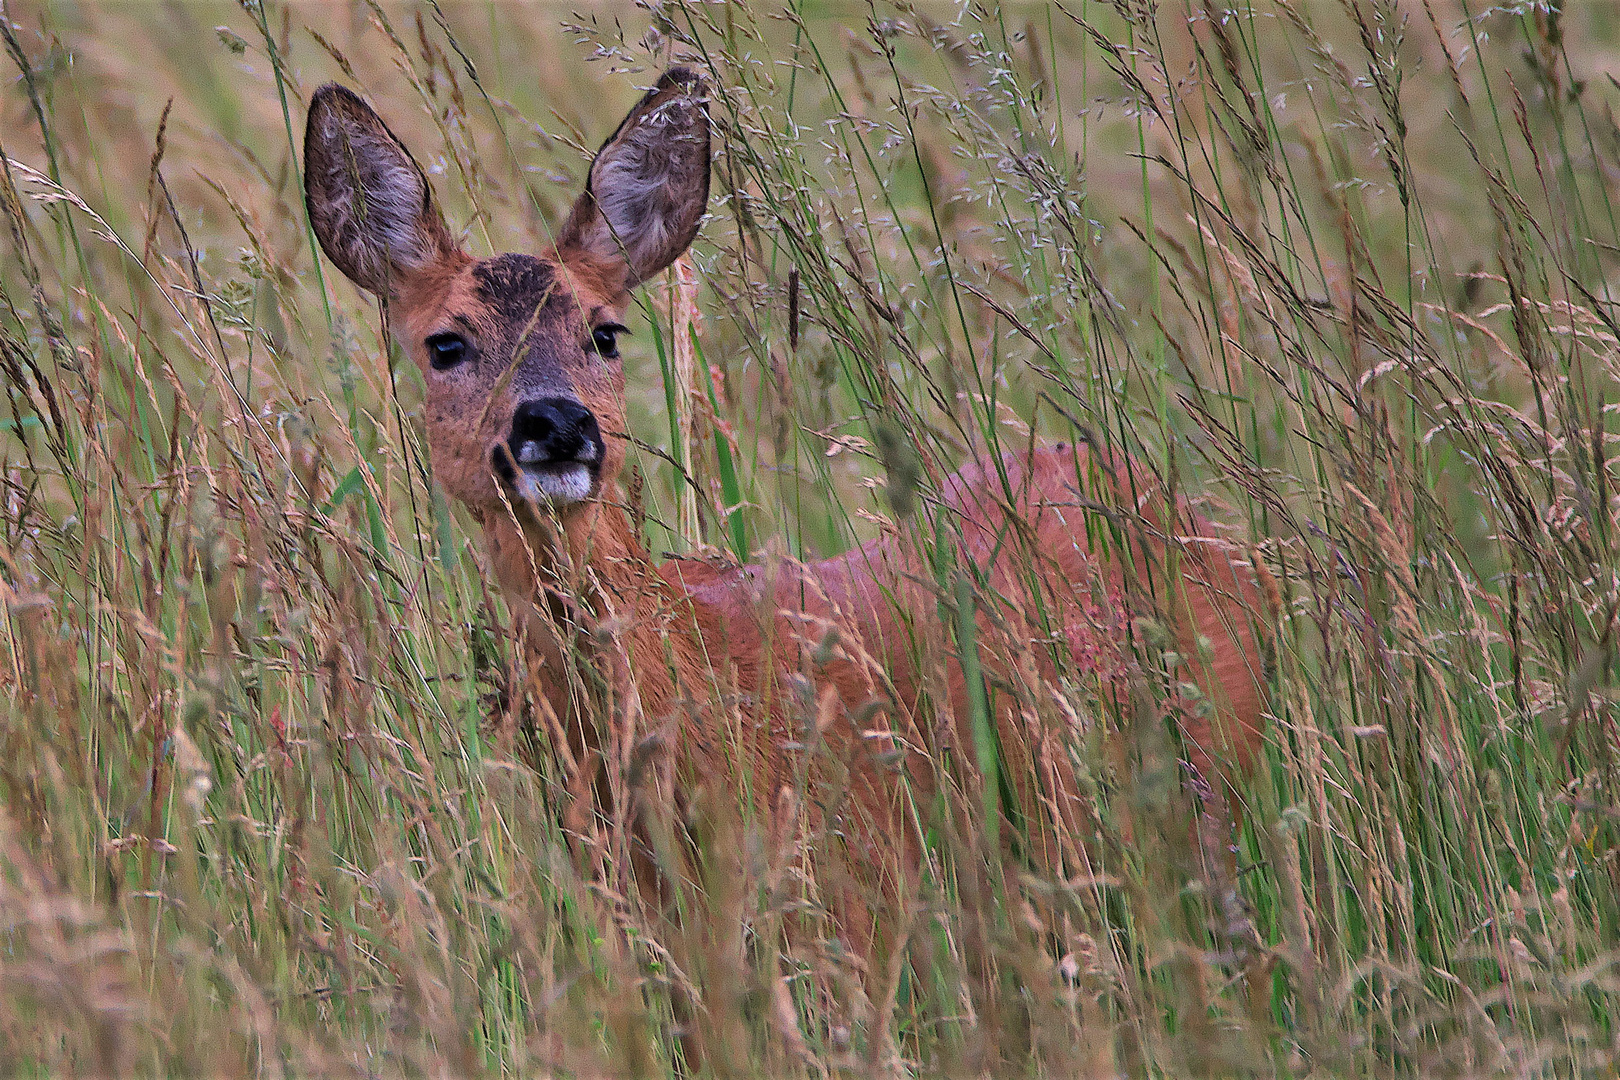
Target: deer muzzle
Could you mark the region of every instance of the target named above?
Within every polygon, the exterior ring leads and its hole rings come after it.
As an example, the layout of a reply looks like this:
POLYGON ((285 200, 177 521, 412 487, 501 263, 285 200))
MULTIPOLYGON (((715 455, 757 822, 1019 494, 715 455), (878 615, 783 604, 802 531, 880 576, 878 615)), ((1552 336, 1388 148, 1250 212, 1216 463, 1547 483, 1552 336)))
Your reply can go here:
POLYGON ((515 411, 508 439, 494 447, 492 464, 497 475, 525 501, 563 506, 583 501, 591 495, 602 466, 605 449, 596 417, 584 405, 570 398, 550 397, 520 403, 515 411))

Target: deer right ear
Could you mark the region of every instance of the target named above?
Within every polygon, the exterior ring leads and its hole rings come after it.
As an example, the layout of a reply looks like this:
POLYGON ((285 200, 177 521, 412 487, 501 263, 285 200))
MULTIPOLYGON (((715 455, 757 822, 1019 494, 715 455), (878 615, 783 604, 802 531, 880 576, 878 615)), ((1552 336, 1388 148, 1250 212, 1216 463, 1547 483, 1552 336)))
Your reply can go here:
POLYGON ((323 85, 310 100, 305 142, 305 194, 311 223, 323 250, 335 265, 357 285, 383 298, 391 295, 398 280, 452 255, 458 249, 436 206, 427 177, 396 136, 361 98, 338 84, 323 85))
POLYGON ((665 268, 685 251, 697 233, 708 200, 710 165, 710 124, 702 77, 687 67, 670 68, 635 107, 599 151, 590 169, 587 185, 558 236, 558 250, 577 248, 624 268, 625 288, 632 288, 665 268))

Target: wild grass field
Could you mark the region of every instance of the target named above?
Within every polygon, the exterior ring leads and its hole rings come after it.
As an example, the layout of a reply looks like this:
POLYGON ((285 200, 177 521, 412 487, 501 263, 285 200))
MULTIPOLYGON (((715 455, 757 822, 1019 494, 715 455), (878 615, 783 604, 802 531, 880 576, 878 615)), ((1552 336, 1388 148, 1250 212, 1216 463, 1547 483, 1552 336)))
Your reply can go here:
POLYGON ((694 987, 718 1052, 702 1069, 737 1076, 1611 1076, 1620 1053, 1620 848, 1614 653, 1620 605, 1620 477, 1608 461, 1620 398, 1620 10, 1608 4, 1431 0, 1074 0, 1045 4, 481 3, 0 2, 0 355, 6 398, 0 409, 0 1074, 662 1076, 682 1070, 668 987, 694 987), (959 795, 924 809, 930 873, 887 917, 901 948, 868 971, 837 940, 776 937, 784 909, 811 909, 838 860, 805 851, 782 888, 761 885, 759 835, 721 812, 698 833, 705 875, 674 922, 651 917, 625 867, 595 865, 563 827, 567 785, 531 709, 507 614, 472 525, 435 484, 423 434, 422 377, 385 338, 379 308, 315 255, 299 175, 304 105, 332 78, 364 93, 425 164, 453 227, 476 254, 540 250, 581 186, 591 152, 659 71, 678 59, 707 73, 716 133, 711 212, 690 260, 697 318, 674 277, 645 286, 625 348, 643 532, 653 550, 733 558, 830 556, 882 531, 927 532, 940 476, 973 456, 1076 433, 1128 452, 1209 516, 1261 580, 1271 720, 1262 763, 1238 785, 1237 906, 1201 866, 1174 727, 1163 720, 1183 662, 1149 611, 1120 620, 1141 670, 1138 707, 1109 710, 1081 685, 1051 684, 1032 708, 1070 718, 1069 762, 1096 801, 1087 875, 1045 878, 1020 853, 1020 821, 969 755, 940 763, 959 795))

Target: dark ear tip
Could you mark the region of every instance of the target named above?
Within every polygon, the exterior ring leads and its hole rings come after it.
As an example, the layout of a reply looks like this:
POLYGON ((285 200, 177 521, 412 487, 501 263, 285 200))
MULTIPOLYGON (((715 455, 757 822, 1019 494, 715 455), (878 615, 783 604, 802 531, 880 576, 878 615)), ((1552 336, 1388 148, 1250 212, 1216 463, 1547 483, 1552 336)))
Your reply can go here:
POLYGON ((679 87, 690 92, 702 92, 707 88, 702 74, 694 68, 679 64, 666 70, 656 84, 656 90, 665 90, 679 87))
POLYGON ((310 98, 309 112, 343 106, 364 105, 363 99, 346 87, 334 82, 329 82, 319 87, 310 98))
POLYGON ((314 133, 326 118, 336 116, 361 125, 382 123, 375 110, 356 92, 338 83, 330 82, 319 87, 311 97, 308 109, 307 133, 314 133))

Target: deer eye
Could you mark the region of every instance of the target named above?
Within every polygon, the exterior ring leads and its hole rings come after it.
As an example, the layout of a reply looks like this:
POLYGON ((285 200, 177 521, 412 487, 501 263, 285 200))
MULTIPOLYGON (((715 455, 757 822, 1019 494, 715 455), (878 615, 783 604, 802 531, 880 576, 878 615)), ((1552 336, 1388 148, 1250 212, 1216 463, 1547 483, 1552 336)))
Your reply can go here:
POLYGON ((604 324, 593 329, 591 347, 600 356, 607 359, 617 359, 619 355, 616 339, 618 334, 625 332, 626 327, 616 324, 604 324))
POLYGON ((458 334, 451 332, 443 332, 429 337, 425 342, 431 365, 436 370, 446 370, 456 366, 468 358, 470 351, 467 342, 458 334))

